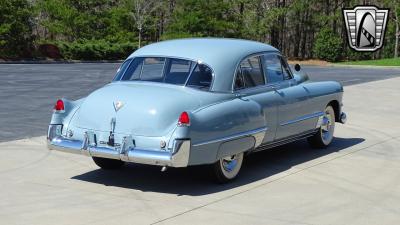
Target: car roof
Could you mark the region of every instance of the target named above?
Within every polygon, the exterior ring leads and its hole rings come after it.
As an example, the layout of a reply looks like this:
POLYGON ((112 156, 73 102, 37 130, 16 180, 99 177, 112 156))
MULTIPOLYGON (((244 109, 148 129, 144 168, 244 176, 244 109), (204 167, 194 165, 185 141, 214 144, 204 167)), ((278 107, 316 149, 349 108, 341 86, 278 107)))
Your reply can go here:
POLYGON ((147 45, 137 50, 127 58, 150 56, 159 56, 175 58, 183 58, 201 62, 210 66, 214 72, 214 79, 212 89, 212 91, 219 91, 224 92, 231 91, 234 73, 239 62, 245 57, 249 55, 264 52, 279 52, 277 49, 267 44, 249 40, 222 38, 192 38, 188 39, 180 39, 163 41, 147 45))

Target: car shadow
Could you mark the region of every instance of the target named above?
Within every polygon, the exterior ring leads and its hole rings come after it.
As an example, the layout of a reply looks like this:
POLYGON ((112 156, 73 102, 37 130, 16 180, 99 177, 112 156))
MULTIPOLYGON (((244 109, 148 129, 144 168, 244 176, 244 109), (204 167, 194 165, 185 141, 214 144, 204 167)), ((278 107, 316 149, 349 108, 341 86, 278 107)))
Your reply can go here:
POLYGON ((235 180, 227 184, 218 185, 210 181, 210 174, 207 166, 196 166, 185 168, 169 168, 164 172, 160 172, 160 167, 136 164, 128 164, 122 170, 109 171, 98 169, 70 178, 83 181, 123 188, 134 189, 146 192, 155 192, 194 196, 204 195, 222 191, 263 179, 287 170, 294 166, 332 153, 340 151, 365 141, 363 138, 335 138, 332 144, 327 149, 314 149, 310 148, 306 140, 299 141, 264 151, 248 155, 243 166, 239 177, 235 180))

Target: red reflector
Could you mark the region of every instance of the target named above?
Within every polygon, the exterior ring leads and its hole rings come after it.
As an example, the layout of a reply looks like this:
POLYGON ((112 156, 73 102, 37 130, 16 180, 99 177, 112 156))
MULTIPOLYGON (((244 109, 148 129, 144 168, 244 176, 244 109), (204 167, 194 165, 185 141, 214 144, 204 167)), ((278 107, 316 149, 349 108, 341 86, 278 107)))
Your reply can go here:
POLYGON ((189 116, 187 112, 182 112, 179 118, 179 125, 188 125, 190 124, 190 120, 189 116))
POLYGON ((54 110, 59 111, 63 111, 65 109, 64 104, 64 102, 60 99, 58 100, 57 101, 54 107, 54 110))

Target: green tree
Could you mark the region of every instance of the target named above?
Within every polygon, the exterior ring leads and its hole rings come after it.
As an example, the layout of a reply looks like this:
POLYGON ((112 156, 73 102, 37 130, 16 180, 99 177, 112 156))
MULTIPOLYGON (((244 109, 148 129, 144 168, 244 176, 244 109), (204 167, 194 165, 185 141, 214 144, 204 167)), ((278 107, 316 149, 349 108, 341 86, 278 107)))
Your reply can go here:
POLYGON ((335 34, 332 30, 324 28, 320 30, 317 36, 314 47, 314 52, 317 57, 324 60, 331 61, 336 61, 341 58, 342 46, 342 39, 335 34))
POLYGON ((177 3, 174 13, 172 15, 171 22, 167 28, 166 36, 164 34, 164 39, 180 37, 195 36, 207 36, 230 37, 234 37, 236 33, 235 26, 235 18, 231 8, 231 2, 223 0, 208 1, 202 0, 182 0, 177 3))
POLYGON ((32 7, 28 0, 1 0, 0 3, 0 57, 26 57, 30 56, 33 41, 32 30, 33 22, 32 24, 33 14, 32 7))

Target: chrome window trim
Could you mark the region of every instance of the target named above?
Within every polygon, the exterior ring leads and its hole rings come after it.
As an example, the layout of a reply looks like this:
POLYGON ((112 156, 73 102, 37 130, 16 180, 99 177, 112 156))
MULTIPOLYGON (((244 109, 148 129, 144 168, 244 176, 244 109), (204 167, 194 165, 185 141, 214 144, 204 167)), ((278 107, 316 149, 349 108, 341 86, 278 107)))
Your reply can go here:
POLYGON ((279 54, 279 55, 286 64, 288 68, 290 79, 284 79, 286 80, 290 80, 294 78, 294 76, 289 64, 286 58, 286 57, 281 54, 279 54))
MULTIPOLYGON (((189 74, 183 86, 187 86, 187 83, 191 77, 194 70, 198 64, 198 62, 192 61, 189 62, 194 63, 194 66, 191 68, 190 69, 189 74)), ((212 86, 208 87, 211 88, 211 87, 212 86)), ((190 66, 192 66, 191 64, 190 66)))

